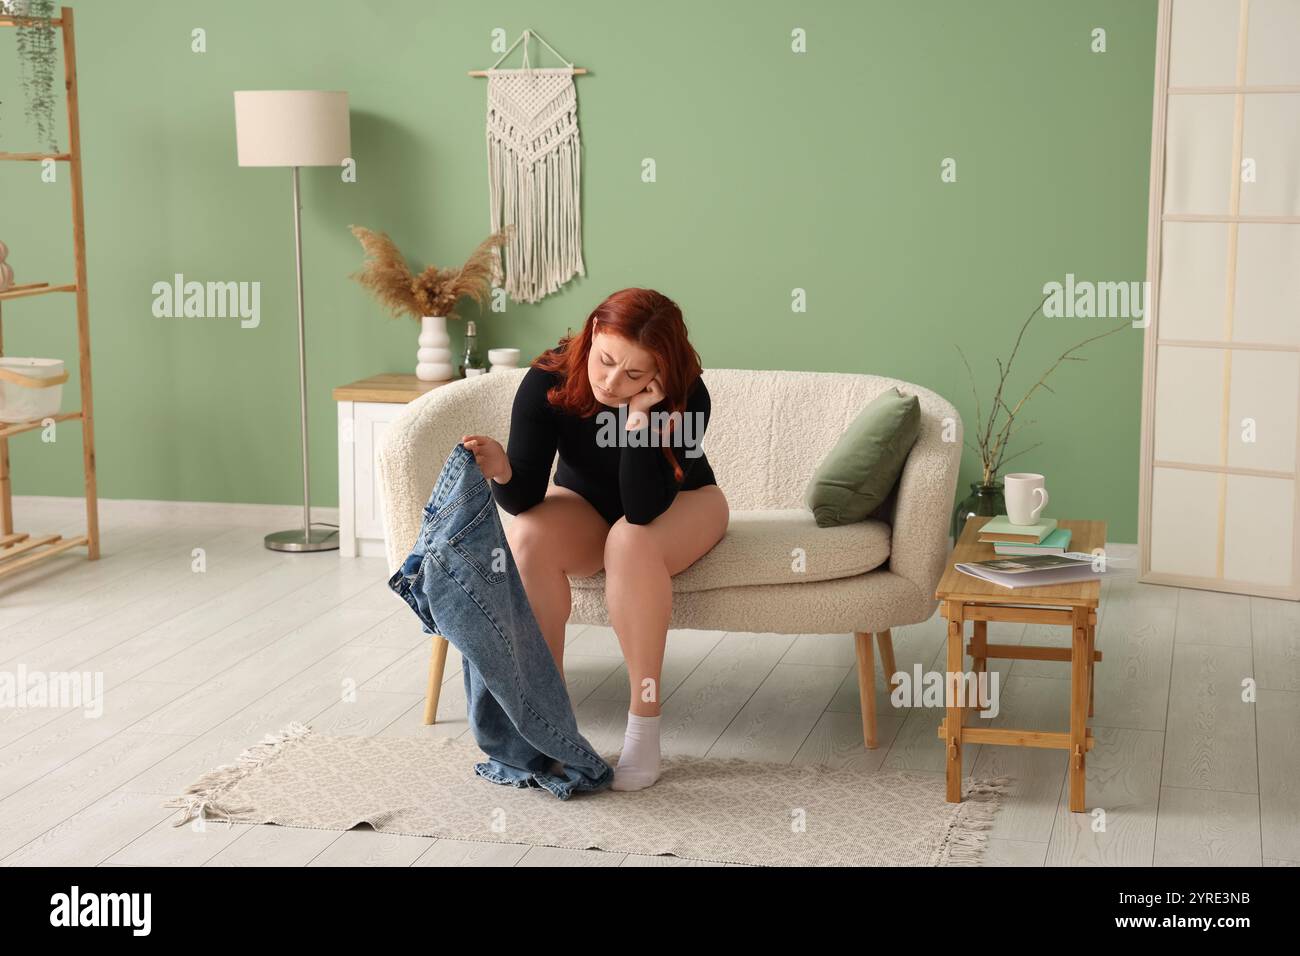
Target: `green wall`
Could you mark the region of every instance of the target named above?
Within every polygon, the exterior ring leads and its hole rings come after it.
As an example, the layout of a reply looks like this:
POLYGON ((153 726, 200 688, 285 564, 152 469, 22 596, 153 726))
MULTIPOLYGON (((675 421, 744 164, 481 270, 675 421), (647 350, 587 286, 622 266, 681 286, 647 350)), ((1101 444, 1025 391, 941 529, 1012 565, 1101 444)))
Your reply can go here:
MULTIPOLYGON (((584 254, 588 274, 539 304, 482 316, 481 339, 535 356, 619 287, 654 286, 679 301, 705 366, 874 372, 934 387, 957 404, 971 431, 975 404, 955 344, 966 350, 988 390, 995 366, 1046 283, 1070 274, 1102 282, 1144 278, 1155 0, 940 2, 571 2, 167 0, 82 0, 77 11, 100 494, 106 497, 282 503, 298 502, 296 338, 288 171, 236 166, 232 89, 345 88, 351 97, 356 184, 330 169, 303 170, 313 504, 337 504, 334 386, 381 371, 411 371, 417 325, 386 317, 348 276, 361 260, 349 223, 387 230, 414 260, 460 262, 486 233, 485 81, 465 74, 493 63, 492 30, 533 28, 592 75, 577 80, 582 131, 584 254), (237 319, 154 318, 151 286, 180 272, 188 279, 262 282, 261 326, 244 330, 237 319), (1090 52, 1092 28, 1106 28, 1108 52, 1090 52), (807 313, 791 313, 792 289, 807 289, 807 313), (957 182, 939 181, 943 158, 957 159, 957 182), (807 30, 807 53, 790 52, 793 28, 807 30), (658 182, 640 181, 644 157, 656 159, 658 182), (206 30, 207 52, 191 52, 192 29, 206 30)), ((1044 443, 1011 467, 1048 473, 1055 514, 1110 519, 1111 540, 1136 541, 1141 332, 1129 329, 1090 348, 1087 362, 1067 364, 1031 405, 1024 443, 1044 443)), ((71 277, 66 183, 40 184, 35 165, 0 167, 0 232, 21 282, 71 277)), ((79 495, 80 442, 73 426, 50 445, 29 434, 11 443, 17 494, 79 495)), ((4 307, 8 354, 75 356, 71 298, 45 297, 4 307)), ((1103 328, 1102 319, 1036 320, 1012 383, 1023 391, 1064 347, 1103 328)), ((16 82, 12 38, 0 34, 0 150, 35 149, 16 82)), ((967 452, 961 486, 976 476, 975 456, 967 452)))

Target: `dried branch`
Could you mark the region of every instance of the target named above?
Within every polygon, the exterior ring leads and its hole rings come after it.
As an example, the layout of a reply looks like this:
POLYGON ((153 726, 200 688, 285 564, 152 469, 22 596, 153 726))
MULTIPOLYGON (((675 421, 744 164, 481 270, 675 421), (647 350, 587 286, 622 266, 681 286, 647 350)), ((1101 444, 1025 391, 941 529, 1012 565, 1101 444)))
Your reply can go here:
POLYGON ((991 402, 988 417, 984 416, 971 365, 958 345, 958 351, 971 379, 976 402, 976 446, 971 448, 979 454, 985 483, 991 482, 1005 463, 1038 446, 1034 445, 1010 457, 1006 455, 1011 438, 1034 421, 1017 425, 1016 420, 1025 405, 1040 388, 1055 394, 1047 380, 1065 361, 1086 361, 1086 357, 1073 354, 1085 346, 1130 326, 1127 322, 1079 342, 1065 350, 1013 406, 1008 403, 1005 396, 1013 365, 1030 324, 1048 299, 1046 294, 1020 326, 1010 354, 1004 364, 1001 358, 995 358, 998 380, 991 402))
MULTIPOLYGON (((1046 387, 1045 380, 1052 375, 1062 362, 1067 360, 1075 351, 1093 342, 1106 337, 1129 327, 1129 323, 1125 322, 1104 332, 1086 339, 1067 349, 1040 378, 1008 413, 1008 423, 1003 429, 1003 434, 1026 403, 1040 387, 1046 387)), ((1083 357, 1079 357, 1075 360, 1084 361, 1083 357)))
MULTIPOLYGON (((975 399, 977 411, 976 421, 978 426, 983 420, 983 414, 979 395, 973 370, 963 351, 958 344, 956 347, 968 372, 971 385, 972 393, 975 399)), ((978 452, 983 458, 986 447, 981 436, 978 452)), ((975 435, 979 436, 978 429, 975 435)))
POLYGON ((374 232, 361 226, 352 226, 351 231, 361 244, 366 256, 362 269, 351 276, 370 291, 393 316, 408 315, 418 318, 421 314, 414 295, 414 278, 405 259, 387 234, 374 232))
POLYGON ((440 269, 431 263, 417 275, 412 272, 404 257, 387 235, 358 226, 350 227, 367 254, 362 269, 351 277, 367 287, 393 316, 408 315, 414 318, 425 316, 442 316, 453 319, 460 318, 454 307, 462 298, 469 297, 482 306, 490 291, 493 274, 493 249, 506 243, 515 227, 511 224, 481 242, 462 267, 455 269, 440 269))
POLYGON ((1005 463, 1011 461, 1020 456, 1036 448, 1041 446, 1042 442, 1038 442, 1011 456, 1004 459, 998 463, 998 470, 1000 470, 1005 463))
POLYGON ((1030 323, 1046 301, 1051 293, 1045 293, 1042 299, 1028 315, 1019 330, 1011 353, 1005 365, 998 358, 999 382, 994 396, 993 407, 986 429, 985 442, 986 448, 992 438, 997 406, 1000 402, 1005 407, 1002 397, 1003 392, 1021 343, 1030 323))

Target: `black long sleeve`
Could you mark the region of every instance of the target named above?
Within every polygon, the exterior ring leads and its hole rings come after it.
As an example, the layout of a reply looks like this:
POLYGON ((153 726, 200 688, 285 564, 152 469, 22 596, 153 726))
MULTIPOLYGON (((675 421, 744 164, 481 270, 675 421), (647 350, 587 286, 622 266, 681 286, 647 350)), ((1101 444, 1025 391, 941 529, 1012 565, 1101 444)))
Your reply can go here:
POLYGON ((516 515, 541 502, 545 496, 557 450, 558 436, 557 414, 548 403, 545 393, 552 383, 551 376, 534 366, 525 375, 516 393, 512 407, 510 432, 506 451, 512 471, 510 482, 501 485, 494 478, 490 483, 494 498, 509 514, 516 515))
MULTIPOLYGON (((698 447, 703 437, 711 411, 711 399, 702 378, 697 378, 680 421, 674 423, 674 432, 667 440, 660 438, 660 446, 651 443, 640 446, 629 445, 623 448, 619 464, 619 490, 627 521, 631 524, 648 524, 669 508, 681 487, 685 486, 696 464, 706 459, 698 447), (682 483, 678 483, 661 446, 666 442, 683 472, 682 483)), ((656 428, 655 411, 666 411, 666 403, 662 402, 650 410, 648 422, 635 432, 626 432, 629 438, 636 432, 643 441, 656 428)))
MULTIPOLYGON (((558 452, 555 484, 579 493, 612 525, 623 516, 631 524, 647 524, 669 508, 678 491, 717 483, 700 443, 711 409, 710 397, 701 377, 693 386, 677 432, 667 442, 684 475, 681 483, 676 482, 663 448, 653 444, 635 447, 627 442, 633 433, 624 432, 619 441, 610 441, 608 426, 615 430, 623 428, 617 418, 626 412, 610 405, 585 418, 566 414, 549 405, 547 390, 561 381, 560 375, 532 366, 521 380, 512 405, 510 431, 506 451, 513 475, 508 483, 489 482, 495 500, 506 512, 516 515, 544 501, 558 452)), ((639 431, 642 440, 651 434, 655 411, 665 411, 665 401, 650 410, 650 421, 639 431)))

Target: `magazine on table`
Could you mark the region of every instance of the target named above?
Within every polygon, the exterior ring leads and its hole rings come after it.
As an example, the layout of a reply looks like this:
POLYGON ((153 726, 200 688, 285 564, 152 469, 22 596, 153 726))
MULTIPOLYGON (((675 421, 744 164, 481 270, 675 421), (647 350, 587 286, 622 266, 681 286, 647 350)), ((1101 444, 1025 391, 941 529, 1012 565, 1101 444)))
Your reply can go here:
POLYGON ((1010 589, 1095 580, 1100 580, 1103 572, 1094 567, 1094 562, 1064 555, 1029 555, 1014 557, 1006 557, 978 562, 958 563, 954 566, 958 571, 1010 589))

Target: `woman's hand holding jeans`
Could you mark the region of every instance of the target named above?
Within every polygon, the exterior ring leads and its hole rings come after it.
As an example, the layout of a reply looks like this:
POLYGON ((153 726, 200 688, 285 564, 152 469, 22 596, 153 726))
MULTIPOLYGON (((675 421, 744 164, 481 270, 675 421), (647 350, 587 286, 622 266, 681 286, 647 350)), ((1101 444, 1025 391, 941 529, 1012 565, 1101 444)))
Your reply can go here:
POLYGON ((511 465, 504 449, 500 443, 491 437, 480 435, 464 435, 461 440, 465 447, 473 454, 478 465, 485 478, 494 479, 500 484, 508 484, 512 477, 511 465))

